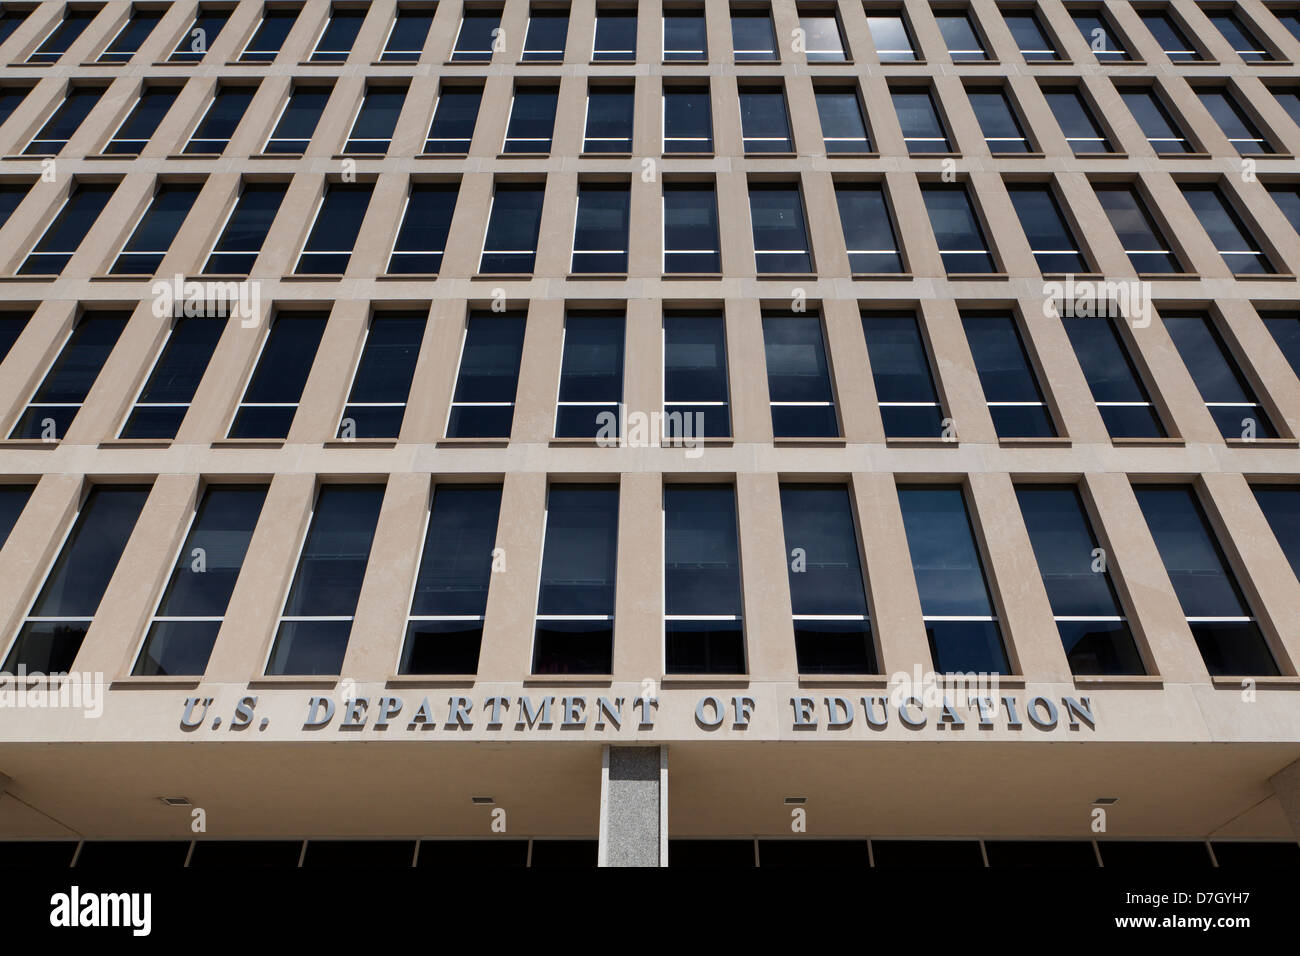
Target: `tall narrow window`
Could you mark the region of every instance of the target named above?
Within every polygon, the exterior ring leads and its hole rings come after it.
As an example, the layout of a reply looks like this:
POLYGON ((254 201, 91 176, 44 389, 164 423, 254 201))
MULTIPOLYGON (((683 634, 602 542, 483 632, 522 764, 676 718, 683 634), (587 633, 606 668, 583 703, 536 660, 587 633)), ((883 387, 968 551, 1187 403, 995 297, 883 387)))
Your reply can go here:
POLYGON ((324 62, 339 63, 347 61, 369 8, 348 8, 332 7, 327 25, 319 38, 310 58, 311 62, 324 62))
POLYGON ((204 273, 246 275, 251 271, 284 197, 287 186, 283 183, 245 183, 218 240, 204 267, 204 273))
POLYGON ((793 149, 784 91, 779 87, 769 88, 742 88, 739 92, 739 100, 744 151, 748 153, 771 152, 790 153, 793 149))
POLYGON ((274 318, 254 371, 236 412, 229 434, 229 438, 286 438, 295 415, 328 318, 326 313, 281 313, 274 318))
POLYGON ((549 489, 533 654, 533 672, 540 674, 605 674, 612 671, 616 573, 617 563, 619 488, 615 485, 555 484, 549 489))
POLYGON ((130 317, 130 312, 88 312, 82 314, 57 357, 22 412, 9 437, 13 439, 62 439, 78 413, 130 317))
POLYGON ((553 87, 516 87, 512 102, 503 151, 507 153, 548 153, 551 149, 555 117, 558 99, 558 89, 553 87))
POLYGON ((709 153, 713 151, 710 95, 708 87, 689 87, 666 85, 663 89, 663 152, 668 153, 709 153))
POLYGON ((1140 10, 1139 16, 1160 46, 1163 53, 1173 62, 1189 62, 1203 59, 1199 51, 1188 39, 1185 33, 1168 10, 1140 10))
POLYGON ((531 273, 534 267, 544 194, 544 184, 499 183, 495 187, 484 246, 479 269, 480 273, 531 273))
POLYGON ((30 190, 30 184, 24 183, 0 182, 0 228, 4 225, 16 210, 30 190))
POLYGON ((28 17, 36 8, 33 8, 11 7, 0 10, 0 43, 4 42, 24 23, 28 17))
POLYGON ((1089 266, 1067 221, 1050 184, 1046 183, 1009 183, 1007 189, 1040 271, 1044 273, 1087 273, 1089 266))
POLYGON ((524 313, 496 313, 488 311, 475 311, 470 313, 461 352, 459 367, 446 432, 448 438, 508 438, 511 432, 526 325, 524 313))
POLYGON ((873 183, 842 183, 835 186, 836 199, 852 272, 856 274, 895 274, 904 272, 903 261, 899 251, 897 237, 883 184, 873 183))
POLYGON ((22 85, 5 85, 0 87, 0 124, 4 123, 24 100, 33 87, 22 85))
POLYGON ((174 439, 182 423, 225 327, 225 320, 218 318, 187 316, 176 320, 145 384, 141 390, 123 427, 120 437, 131 439, 174 439))
POLYGON ((665 671, 669 674, 741 674, 746 670, 735 493, 731 485, 704 485, 668 484, 663 489, 665 573, 664 590, 665 636, 665 671))
POLYGON ((802 31, 805 56, 808 62, 845 62, 847 58, 838 20, 833 10, 823 12, 805 11, 801 10, 798 17, 799 27, 802 31))
POLYGON ((1100 8, 1074 10, 1071 14, 1081 33, 1099 62, 1105 63, 1127 61, 1132 59, 1108 15, 1100 8))
POLYGON ((1300 11, 1295 8, 1281 8, 1273 7, 1269 9, 1279 21, 1296 39, 1300 40, 1300 11))
POLYGON ((1140 274, 1181 273, 1183 270, 1175 254, 1148 211, 1134 184, 1096 184, 1094 190, 1135 270, 1140 274))
POLYGON ((463 16, 451 57, 452 62, 486 62, 492 59, 495 44, 500 34, 500 10, 482 10, 467 8, 463 16))
POLYGON ((405 674, 474 674, 477 670, 492 569, 502 491, 501 485, 468 485, 446 484, 438 486, 433 493, 419 570, 417 574, 398 673, 405 674))
POLYGON ((1232 9, 1211 9, 1205 11, 1206 15, 1241 59, 1247 62, 1264 62, 1276 59, 1266 45, 1256 34, 1232 9))
POLYGON ((1300 315, 1280 313, 1276 314, 1262 314, 1261 318, 1296 375, 1300 378, 1300 315))
POLYGON ((573 273, 626 273, 629 241, 630 187, 625 183, 602 183, 579 183, 571 268, 573 273))
POLYGON ((103 150, 107 154, 140 154, 177 98, 180 87, 159 87, 147 87, 143 89, 135 107, 114 134, 103 150))
POLYGON ((1271 274, 1276 271, 1266 254, 1217 185, 1210 183, 1181 184, 1181 191, 1225 263, 1234 275, 1271 274))
POLYGON ((704 11, 699 8, 666 7, 663 13, 663 59, 667 62, 702 62, 708 59, 707 31, 704 11))
POLYGON ((1044 89, 1043 94, 1069 145, 1075 154, 1100 153, 1110 153, 1114 151, 1109 139, 1081 93, 1076 89, 1044 89))
POLYGON ((978 121, 988 149, 993 154, 1025 153, 1033 151, 1017 116, 1008 93, 1002 89, 972 89, 967 91, 968 98, 978 121))
POLYGON ((891 97, 907 149, 911 153, 952 153, 952 147, 944 125, 929 89, 917 87, 905 87, 891 89, 891 97))
POLYGON ((765 313, 762 318, 767 377, 774 435, 778 438, 801 437, 838 437, 840 433, 820 316, 815 314, 799 316, 765 313))
POLYGON ((778 57, 774 30, 768 9, 732 8, 731 13, 731 23, 734 59, 738 62, 755 61, 776 61, 778 57))
POLYGON ((901 9, 896 12, 874 11, 867 16, 869 31, 879 59, 883 63, 916 61, 915 45, 901 9))
POLYGON ((426 325, 426 313, 422 311, 391 311, 378 313, 372 318, 338 431, 339 438, 398 438, 426 325))
POLYGON ((99 63, 120 63, 129 61, 139 50, 141 46, 161 20, 164 10, 155 8, 133 8, 127 21, 98 58, 99 63))
POLYGON ((1294 574, 1300 579, 1300 485, 1254 484, 1252 488, 1256 499, 1294 574))
POLYGON ((1266 438, 1276 437, 1276 433, 1239 365, 1231 355, 1209 315, 1202 312, 1162 312, 1163 322, 1211 415, 1225 438, 1233 439, 1266 438))
POLYGON ((1293 183, 1266 183, 1266 188, 1276 204, 1294 230, 1300 233, 1300 185, 1293 183))
POLYGON ((295 86, 263 150, 266 154, 301 154, 306 152, 332 91, 332 86, 295 86))
POLYGON ((440 269, 448 235, 458 196, 458 186, 453 183, 412 183, 401 224, 387 268, 388 274, 436 274, 440 269))
POLYGON ((634 106, 634 90, 630 87, 592 87, 588 92, 586 121, 583 151, 589 153, 630 153, 632 149, 634 106))
POLYGON ((663 187, 664 251, 663 269, 666 274, 685 273, 698 273, 709 274, 721 272, 719 227, 715 187, 713 182, 665 183, 663 187))
POLYGON ((468 153, 477 119, 482 95, 482 87, 445 86, 440 90, 429 134, 423 150, 427 154, 451 153, 456 154, 468 153))
POLYGON ((1278 675, 1278 667, 1206 517, 1195 491, 1189 486, 1138 485, 1133 489, 1204 662, 1211 676, 1278 675))
POLYGON ((972 200, 964 184, 928 183, 922 186, 922 194, 942 260, 946 270, 951 273, 992 273, 998 270, 987 243, 972 200))
POLYGON ((29 485, 3 484, 0 488, 0 548, 6 542, 18 520, 30 497, 34 487, 29 485))
POLYGON ((521 58, 523 62, 559 62, 563 60, 566 45, 569 22, 569 10, 533 9, 530 14, 521 58))
POLYGON ((12 347, 27 326, 32 316, 32 309, 23 309, 21 310, 8 310, 0 311, 0 361, 7 357, 12 347))
POLYGON ((71 531, 6 656, 2 671, 13 675, 21 668, 46 674, 69 673, 148 496, 150 487, 139 485, 101 485, 92 489, 84 500, 71 531))
POLYGON ((225 150, 251 102, 257 87, 239 86, 219 86, 211 103, 183 150, 184 154, 220 154, 225 150))
POLYGON ((955 62, 981 61, 989 59, 987 53, 969 14, 964 10, 935 10, 935 19, 951 59, 955 62))
POLYGON ((56 216, 17 271, 23 275, 34 274, 51 275, 61 273, 94 224, 115 190, 115 183, 74 183, 67 199, 56 216))
POLYGON ((637 9, 597 7, 592 58, 593 62, 634 61, 636 56, 637 28, 637 9))
POLYGON ((565 323, 562 361, 555 430, 556 438, 621 437, 624 372, 625 318, 622 314, 584 313, 568 315, 565 323))
POLYGON ((1098 543, 1084 505, 1075 486, 1026 484, 1016 486, 1016 494, 1059 634, 1073 675, 1139 675, 1147 672, 1116 594, 1106 562, 1097 562, 1098 543))
POLYGON ((929 356, 915 314, 908 312, 863 313, 861 318, 871 371, 886 438, 941 437, 944 426, 944 416, 934 384, 929 356))
POLYGON ((851 497, 845 486, 806 484, 781 484, 780 495, 798 672, 802 674, 871 674, 879 671, 871 628, 851 497))
POLYGON ((77 86, 68 89, 61 104, 36 134, 23 151, 23 155, 52 155, 61 151, 103 95, 104 89, 99 87, 77 86))
POLYGON ((698 312, 669 312, 664 315, 664 387, 665 437, 669 439, 731 436, 725 322, 721 314, 698 312))
POLYGON ((1056 61, 1060 59, 1060 55, 1038 15, 1032 7, 1003 10, 1003 18, 1017 45, 1018 50, 1026 62, 1056 61))
POLYGON ((812 271, 812 261, 805 223, 801 193, 798 184, 755 182, 749 185, 750 212, 755 252, 756 269, 758 273, 807 273, 812 271))
POLYGON ((102 8, 82 9, 65 7, 63 17, 32 54, 27 59, 27 63, 53 63, 58 61, 81 35, 102 8))
POLYGON ((815 100, 823 135, 824 147, 827 154, 842 153, 866 153, 872 150, 860 101, 855 89, 842 89, 820 88, 815 91, 815 100))
POLYGON ((1152 148, 1159 155, 1176 155, 1188 153, 1193 150, 1185 133, 1162 102, 1162 98, 1153 87, 1120 89, 1120 95, 1139 125, 1152 148))
POLYGON ((264 11, 259 25, 240 55, 240 61, 268 63, 275 60, 298 17, 299 8, 269 8, 264 11))
POLYGON ((961 314, 962 323, 997 435, 1002 438, 1054 437, 1057 433, 1046 405, 1014 316, 1003 312, 971 312, 961 314))
POLYGON ((384 494, 383 485, 355 484, 327 484, 320 488, 295 575, 280 620, 266 668, 267 675, 337 675, 341 671, 384 494))
POLYGON ((1007 674, 1009 669, 1001 634, 962 489, 949 486, 901 486, 897 491, 929 645, 935 669, 940 672, 1007 674))
POLYGON ((150 204, 141 217, 127 242, 109 270, 111 274, 127 274, 152 275, 156 273, 202 187, 201 183, 164 183, 158 188, 150 204))
POLYGON ((433 7, 407 7, 399 6, 391 29, 380 57, 380 62, 414 63, 419 61, 431 26, 435 10, 433 7))
POLYGON ((1197 91, 1199 100, 1219 126, 1229 141, 1241 155, 1277 153, 1271 141, 1247 114, 1234 95, 1226 88, 1213 89, 1201 89, 1197 91))
POLYGON ((373 183, 329 183, 317 211, 315 221, 295 270, 296 274, 341 274, 345 272, 358 234, 373 192, 373 183))
POLYGON ((366 92, 343 151, 350 154, 387 154, 406 96, 406 87, 369 87, 366 92))
POLYGON ((208 8, 200 5, 195 19, 190 27, 182 37, 168 59, 174 63, 196 63, 202 60, 213 43, 230 18, 233 8, 208 8))
POLYGON ((1166 435, 1158 414, 1138 373, 1111 320, 1103 317, 1074 317, 1063 314, 1062 322, 1088 384, 1096 406, 1112 438, 1158 438, 1166 435))
POLYGON ((131 673, 136 676, 196 676, 204 674, 266 497, 265 485, 212 485, 204 491, 131 673))

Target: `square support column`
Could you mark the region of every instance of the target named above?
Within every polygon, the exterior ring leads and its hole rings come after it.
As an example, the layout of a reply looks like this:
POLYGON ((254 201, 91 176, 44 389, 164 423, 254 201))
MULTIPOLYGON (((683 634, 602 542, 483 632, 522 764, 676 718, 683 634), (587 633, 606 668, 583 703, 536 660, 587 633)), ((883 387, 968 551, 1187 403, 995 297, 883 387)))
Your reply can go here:
POLYGON ((654 867, 667 865, 667 747, 609 747, 603 747, 598 863, 602 867, 654 867))

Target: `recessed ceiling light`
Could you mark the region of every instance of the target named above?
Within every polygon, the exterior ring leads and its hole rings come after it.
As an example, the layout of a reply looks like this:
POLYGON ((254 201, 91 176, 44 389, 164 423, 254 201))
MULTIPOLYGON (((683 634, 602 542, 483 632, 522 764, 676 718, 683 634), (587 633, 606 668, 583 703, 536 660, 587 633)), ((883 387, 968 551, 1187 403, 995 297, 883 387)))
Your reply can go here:
POLYGON ((471 796, 471 802, 476 805, 490 805, 495 802, 491 796, 471 796))
POLYGON ((786 805, 799 805, 804 804, 808 801, 806 797, 786 797, 784 801, 786 805))
POLYGON ((186 807, 191 806, 191 802, 188 797, 179 796, 177 797, 159 797, 161 802, 168 806, 177 807, 186 807))
POLYGON ((1094 805, 1112 805, 1118 802, 1118 797, 1100 797, 1093 801, 1094 805))

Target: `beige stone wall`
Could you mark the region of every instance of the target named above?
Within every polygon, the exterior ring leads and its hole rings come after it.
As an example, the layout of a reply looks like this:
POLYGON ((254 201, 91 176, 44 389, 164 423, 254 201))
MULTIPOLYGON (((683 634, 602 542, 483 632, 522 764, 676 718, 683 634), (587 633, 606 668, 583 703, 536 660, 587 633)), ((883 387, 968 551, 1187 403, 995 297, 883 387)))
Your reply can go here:
MULTIPOLYGON (((377 64, 396 4, 377 0, 345 65, 306 64, 329 4, 311 0, 273 65, 234 65, 262 5, 243 0, 200 65, 162 63, 190 21, 194 3, 177 1, 133 61, 113 67, 92 62, 123 22, 129 3, 112 0, 56 66, 23 64, 61 8, 47 1, 0 48, 0 81, 35 87, 0 130, 0 181, 39 181, 41 160, 17 157, 76 77, 106 83, 109 90, 58 158, 54 182, 38 182, 0 232, 0 300, 35 314, 0 368, 0 428, 7 434, 81 308, 127 304, 135 312, 66 438, 47 445, 0 441, 0 475, 38 487, 0 556, 0 632, 10 641, 88 484, 100 480, 154 479, 154 491, 76 665, 124 681, 203 481, 251 478, 270 482, 270 494, 208 670, 209 679, 237 684, 260 674, 318 482, 346 478, 387 482, 386 497, 343 676, 374 683, 394 677, 430 486, 445 480, 504 480, 498 543, 509 557, 488 601, 480 679, 517 682, 528 676, 547 479, 619 480, 623 492, 613 679, 662 678, 660 486, 682 478, 734 481, 738 492, 750 676, 757 682, 796 677, 777 487, 782 480, 830 479, 851 485, 883 673, 929 665, 894 485, 943 480, 967 487, 1011 658, 1027 681, 1071 680, 1013 495, 1013 480, 1080 481, 1155 682, 1211 686, 1130 488, 1134 480, 1194 481, 1285 672, 1279 693, 1294 691, 1300 651, 1300 588, 1250 494, 1248 482, 1300 475, 1300 384, 1261 322, 1256 308, 1297 308, 1295 278, 1233 279, 1182 199, 1177 181, 1217 179, 1288 274, 1300 267, 1300 241, 1258 181, 1242 181, 1240 160, 1192 93, 1197 80, 1226 78, 1286 153, 1257 160, 1260 181, 1292 175, 1300 131, 1266 90, 1288 67, 1242 64, 1191 0, 1172 4, 1219 63, 1169 64, 1126 2, 1105 4, 1145 62, 1099 66, 1058 0, 1038 4, 1068 60, 1025 64, 991 0, 972 3, 993 61, 951 64, 927 3, 905 4, 925 63, 880 65, 871 46, 861 3, 837 3, 852 62, 810 65, 789 49, 797 5, 775 0, 780 64, 732 63, 727 2, 704 0, 711 54, 707 65, 659 62, 661 4, 641 2, 638 64, 589 64, 595 2, 574 0, 564 63, 520 65, 527 0, 505 0, 506 49, 489 64, 447 64, 463 4, 441 0, 419 65, 377 64), (1011 178, 1054 179, 1080 239, 1107 277, 1133 274, 1088 181, 1139 181, 1195 274, 1152 283, 1157 304, 1211 308, 1284 439, 1225 444, 1161 324, 1125 332, 1175 438, 1147 443, 1111 443, 1059 322, 1042 314, 1042 280, 1003 185, 1011 178), (149 309, 149 281, 105 276, 160 177, 204 180, 203 190, 160 274, 199 272, 243 179, 290 180, 289 191, 253 272, 265 304, 329 308, 331 320, 287 442, 234 443, 223 440, 267 329, 230 323, 175 442, 142 444, 115 439, 167 328, 149 309), (735 438, 689 458, 680 448, 606 448, 551 441, 565 307, 627 305, 626 398, 631 410, 658 411, 662 383, 661 311, 686 304, 725 312, 735 438), (343 173, 338 155, 367 78, 409 78, 409 92, 389 156, 357 160, 357 173, 377 185, 346 276, 289 278, 325 182, 343 173), (984 279, 945 275, 917 186, 940 177, 940 160, 906 155, 888 91, 898 81, 931 81, 955 137, 957 177, 971 186, 1003 273, 984 279), (486 307, 498 290, 529 318, 512 441, 479 448, 441 442, 468 309, 486 307), (759 309, 788 305, 797 288, 824 319, 844 442, 772 442, 759 309), (916 306, 935 357, 937 385, 961 440, 950 444, 885 442, 857 314, 876 307, 916 306), (332 442, 371 310, 388 306, 429 308, 430 321, 399 442, 332 442), (957 316, 966 307, 1015 307, 1064 442, 998 442, 957 316), (669 176, 714 177, 718 190, 724 276, 668 279, 661 274, 660 180, 669 176), (578 279, 568 274, 576 189, 583 177, 610 174, 632 182, 631 260, 626 279, 578 279), (817 273, 791 279, 756 277, 745 183, 773 177, 802 185, 817 273), (461 190, 441 273, 436 280, 381 277, 410 177, 459 179, 461 190), (846 176, 886 182, 910 273, 894 279, 851 276, 832 186, 846 176), (537 268, 530 278, 476 275, 493 184, 523 178, 547 181, 537 268), (95 228, 57 280, 16 277, 15 271, 75 179, 122 182, 95 228), (711 84, 716 156, 664 158, 659 141, 661 83, 686 77, 711 84), (634 156, 579 159, 588 79, 623 78, 637 88, 634 156), (742 156, 736 84, 753 78, 782 81, 791 107, 796 157, 742 156), (514 79, 558 79, 561 97, 553 151, 546 157, 500 157, 514 79), (1155 78, 1207 155, 1158 159, 1121 103, 1112 81, 1155 78), (878 157, 825 156, 812 91, 822 78, 859 83, 878 157), (468 158, 419 158, 440 82, 482 78, 485 94, 468 158), (992 158, 963 94, 964 82, 1004 79, 1042 156, 992 158), (1074 157, 1041 95, 1041 83, 1082 82, 1123 151, 1115 157, 1074 157), (257 158, 295 78, 334 79, 331 104, 303 158, 257 158), (178 157, 218 78, 260 82, 257 97, 221 158, 178 157), (98 156, 147 79, 184 79, 185 90, 140 158, 98 156), (642 180, 643 159, 654 160, 657 181, 642 180)), ((1242 3, 1287 57, 1300 58, 1300 44, 1255 0, 1242 3)))

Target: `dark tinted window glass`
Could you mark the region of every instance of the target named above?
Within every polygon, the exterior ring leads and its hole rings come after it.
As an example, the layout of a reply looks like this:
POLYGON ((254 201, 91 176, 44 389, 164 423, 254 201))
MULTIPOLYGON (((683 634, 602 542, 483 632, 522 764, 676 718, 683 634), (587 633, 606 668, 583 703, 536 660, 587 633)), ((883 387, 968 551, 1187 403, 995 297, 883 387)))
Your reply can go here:
POLYGON ((81 407, 131 315, 126 312, 87 312, 80 319, 10 434, 10 438, 35 438, 62 439, 81 407))
POLYGON ((382 154, 387 153, 406 95, 406 88, 370 88, 367 92, 344 148, 344 153, 359 153, 382 154))
POLYGON ((515 91, 505 139, 504 153, 545 153, 550 151, 559 90, 552 88, 520 88, 515 91))
POLYGON ((718 213, 715 190, 712 183, 665 183, 663 189, 664 225, 664 273, 717 273, 721 271, 718 213))
POLYGON ((806 273, 812 271, 812 262, 804 219, 804 213, 799 186, 774 183, 751 183, 749 187, 750 208, 757 273, 806 273))
POLYGON ((1022 56, 1027 62, 1056 60, 1060 58, 1052 42, 1034 10, 1026 10, 1004 11, 1004 20, 1013 37, 1022 56))
POLYGON ((1295 373, 1300 377, 1300 316, 1280 315, 1264 315, 1262 319, 1295 373))
POLYGON ((428 138, 424 148, 425 153, 468 153, 479 109, 482 93, 481 87, 450 87, 442 90, 439 96, 428 138))
POLYGON ((739 97, 743 144, 745 152, 792 152, 793 148, 786 108, 784 91, 777 89, 740 89, 739 97))
POLYGON ((163 10, 142 9, 133 11, 128 21, 114 38, 98 59, 102 62, 126 62, 138 51, 141 45, 161 19, 163 10))
POLYGON ((1183 195, 1228 267, 1235 275, 1268 274, 1276 271, 1250 231, 1219 188, 1212 184, 1185 184, 1181 187, 1183 195))
POLYGON ((1141 18, 1159 44, 1163 53, 1172 61, 1177 62, 1192 61, 1201 59, 1200 55, 1170 14, 1163 11, 1139 11, 1141 18))
POLYGON ((1014 317, 1006 313, 963 313, 962 323, 995 428, 999 437, 1051 437, 1057 434, 1047 409, 1014 317))
POLYGON ((534 673, 609 673, 612 669, 613 623, 617 553, 619 489, 613 485, 553 485, 549 490, 533 658, 534 673))
POLYGON ((667 673, 744 673, 745 662, 738 538, 734 488, 728 485, 669 485, 663 490, 665 559, 665 657, 667 673))
POLYGON ((469 317, 447 431, 448 438, 506 437, 510 436, 526 325, 525 315, 476 312, 469 317))
POLYGON ((31 317, 31 311, 0 311, 0 362, 8 355, 10 350, 27 325, 31 317))
POLYGON ((179 87, 152 87, 144 89, 137 104, 106 146, 104 152, 109 154, 124 153, 132 154, 139 153, 151 138, 178 95, 179 87))
POLYGON ((265 486, 211 486, 205 491, 132 672, 136 675, 201 675, 205 670, 266 496, 265 486))
POLYGON ((1233 10, 1207 10, 1206 15, 1232 47, 1234 51, 1246 62, 1260 62, 1274 59, 1272 54, 1255 34, 1233 10))
POLYGON ((908 62, 917 60, 909 30, 901 13, 878 15, 868 15, 867 22, 878 57, 882 63, 893 62, 908 62))
POLYGON ((311 56, 311 61, 322 62, 341 62, 346 60, 359 33, 367 11, 363 9, 332 8, 330 19, 311 56))
POLYGON ((215 98, 182 151, 187 154, 216 154, 224 151, 253 98, 255 87, 220 87, 217 92, 215 98))
POLYGON ((634 93, 631 88, 592 88, 588 94, 586 125, 583 150, 589 152, 628 153, 632 148, 634 93))
POLYGON ((227 22, 231 13, 231 9, 207 9, 200 7, 196 18, 191 26, 182 37, 169 58, 170 62, 198 62, 203 58, 227 22))
POLYGON ((892 90, 891 97, 908 151, 912 153, 947 153, 953 150, 931 94, 927 89, 900 88, 892 90))
POLYGON ((630 190, 628 185, 602 183, 579 185, 571 270, 576 273, 620 273, 626 271, 630 206, 630 190))
POLYGON ((521 184, 497 184, 495 191, 479 271, 483 273, 530 273, 533 269, 544 194, 543 185, 521 184))
POLYGON ((298 274, 341 274, 346 271, 350 256, 372 195, 373 183, 329 183, 318 211, 312 231, 308 238, 295 270, 298 274))
POLYGON ((766 10, 754 10, 732 9, 731 14, 731 22, 734 58, 737 62, 746 61, 773 61, 778 59, 774 32, 770 16, 766 10))
POLYGON ((705 17, 702 10, 666 9, 663 15, 663 56, 665 61, 706 61, 708 54, 705 17))
POLYGON ((454 185, 416 183, 412 185, 403 219, 388 266, 389 274, 435 274, 439 271, 458 194, 458 187, 454 185))
POLYGON ((277 316, 273 322, 256 367, 239 407, 229 433, 230 438, 286 438, 296 411, 327 321, 325 313, 287 313, 277 316))
POLYGON ((1141 274, 1179 273, 1183 270, 1169 244, 1151 216, 1136 188, 1131 184, 1098 185, 1093 188, 1134 268, 1141 274))
POLYGON ((161 186, 110 270, 114 274, 135 274, 152 275, 156 273, 201 189, 201 184, 168 183, 161 186))
POLYGON ((526 62, 562 61, 565 49, 569 20, 568 10, 533 10, 530 16, 521 59, 526 62))
POLYGON ((636 50, 637 18, 636 10, 614 10, 597 8, 592 60, 597 62, 608 61, 626 61, 635 59, 636 50))
POLYGON ((890 212, 883 186, 872 184, 848 184, 836 186, 836 198, 851 268, 854 273, 902 273, 904 269, 890 212))
POLYGON ((1106 153, 1113 152, 1112 146, 1088 104, 1077 90, 1044 90, 1044 96, 1064 135, 1075 154, 1089 153, 1106 153))
POLYGON ((283 112, 263 151, 267 153, 285 153, 296 154, 305 152, 314 133, 333 87, 295 87, 283 112))
POLYGON ((244 185, 233 211, 204 268, 204 272, 215 274, 246 274, 250 272, 285 194, 286 185, 279 183, 252 183, 244 185))
POLYGON ((480 11, 466 10, 464 15, 451 58, 453 62, 482 62, 492 60, 493 48, 500 22, 500 11, 480 11))
POLYGON ((1067 222, 1050 185, 1022 183, 1006 186, 1039 268, 1043 273, 1084 273, 1089 271, 1089 267, 1067 222))
POLYGON ((729 415, 729 392, 724 318, 719 314, 669 313, 664 316, 665 367, 664 371, 665 435, 669 438, 688 437, 725 437, 731 434, 729 415))
POLYGON ((822 89, 815 92, 816 104, 823 135, 824 145, 827 153, 870 152, 871 146, 858 96, 854 90, 840 90, 822 89))
POLYGON ((710 97, 708 87, 685 87, 667 86, 663 92, 664 128, 664 153, 707 153, 713 150, 710 97))
POLYGON ((1062 321, 1101 416, 1112 438, 1164 437, 1166 433, 1139 375, 1112 322, 1104 318, 1064 317, 1062 321))
POLYGON ((965 12, 945 12, 935 11, 935 18, 951 59, 955 62, 987 60, 987 56, 973 23, 965 12))
POLYGON ((1209 316, 1204 313, 1179 313, 1167 312, 1162 314, 1163 322, 1211 415, 1225 438, 1235 439, 1276 437, 1276 433, 1252 389, 1209 316))
POLYGON ((58 274, 63 270, 95 222, 115 190, 115 184, 92 184, 78 183, 73 185, 69 198, 19 269, 19 274, 58 274))
POLYGON ((1142 674, 1146 672, 1113 588, 1106 563, 1098 560, 1097 541, 1078 491, 1072 486, 1042 485, 1019 485, 1016 494, 1048 597, 1073 674, 1142 674))
POLYGON ((797 660, 800 674, 846 674, 873 673, 878 670, 867 607, 850 491, 842 486, 782 484, 780 493, 797 660))
POLYGON ((121 434, 122 438, 174 438, 192 400, 225 326, 225 320, 201 317, 183 317, 177 320, 157 361, 128 418, 121 434))
POLYGON ((5 484, 0 486, 0 548, 4 544, 21 514, 33 490, 33 486, 5 484))
POLYGON ((0 183, 0 228, 6 222, 27 195, 29 188, 28 184, 8 183, 0 183))
POLYGON ((1077 11, 1072 14, 1074 20, 1099 62, 1118 62, 1132 59, 1106 15, 1099 10, 1077 11))
POLYGON ((13 675, 20 666, 47 674, 69 672, 148 495, 148 485, 105 485, 91 489, 64 545, 5 660, 2 670, 13 675))
POLYGON ((68 90, 62 103, 37 133, 23 151, 24 155, 57 154, 77 130, 91 110, 98 102, 104 91, 97 87, 73 87, 68 90))
POLYGON ((1276 151, 1270 141, 1243 109, 1234 95, 1226 89, 1202 89, 1197 91, 1199 100, 1219 126, 1232 145, 1243 155, 1272 153, 1276 151))
POLYGON ((616 437, 622 434, 620 407, 623 395, 624 342, 625 320, 624 315, 581 314, 568 316, 565 325, 563 353, 555 430, 556 437, 616 437))
POLYGON ((990 273, 998 270, 990 253, 971 198, 965 186, 961 184, 930 184, 922 185, 922 193, 931 224, 945 268, 951 273, 990 273))
POLYGON ((1160 96, 1151 88, 1121 90, 1121 97, 1141 128, 1148 141, 1157 154, 1179 154, 1193 151, 1188 139, 1162 102, 1160 96))
POLYGON ((269 9, 264 12, 262 21, 241 55, 239 59, 249 62, 270 62, 274 60, 297 19, 298 9, 269 9))
POLYGON ((383 52, 380 58, 382 62, 418 62, 432 23, 434 9, 407 8, 399 8, 383 52))
POLYGON ((915 316, 911 313, 863 313, 862 322, 874 384, 886 437, 939 437, 943 429, 943 415, 933 381, 927 351, 915 316))
POLYGON ((30 87, 20 86, 5 86, 0 88, 0 123, 5 122, 30 91, 30 87))
POLYGON ((97 7, 93 9, 65 9, 63 18, 29 58, 27 62, 42 63, 52 63, 57 61, 81 35, 85 29, 98 13, 101 8, 97 7))
POLYGON ((820 317, 816 315, 798 316, 768 314, 763 316, 764 347, 774 436, 780 437, 833 437, 840 435, 820 317))
POLYGON ((1003 90, 969 90, 967 95, 979 123, 988 148, 992 154, 1031 152, 1031 147, 1017 118, 1008 95, 1003 90))
POLYGON ((934 665, 939 672, 1006 673, 1009 667, 962 490, 954 487, 903 486, 898 490, 904 525, 934 665))
POLYGON ((1294 573, 1300 579, 1300 485, 1257 484, 1253 486, 1255 497, 1294 573))
POLYGON ((502 487, 442 485, 434 493, 405 639, 399 674, 471 674, 476 672, 492 568, 502 487))
POLYGON ((426 324, 426 312, 380 312, 372 319, 361 357, 339 428, 339 438, 396 438, 399 434, 426 324))

